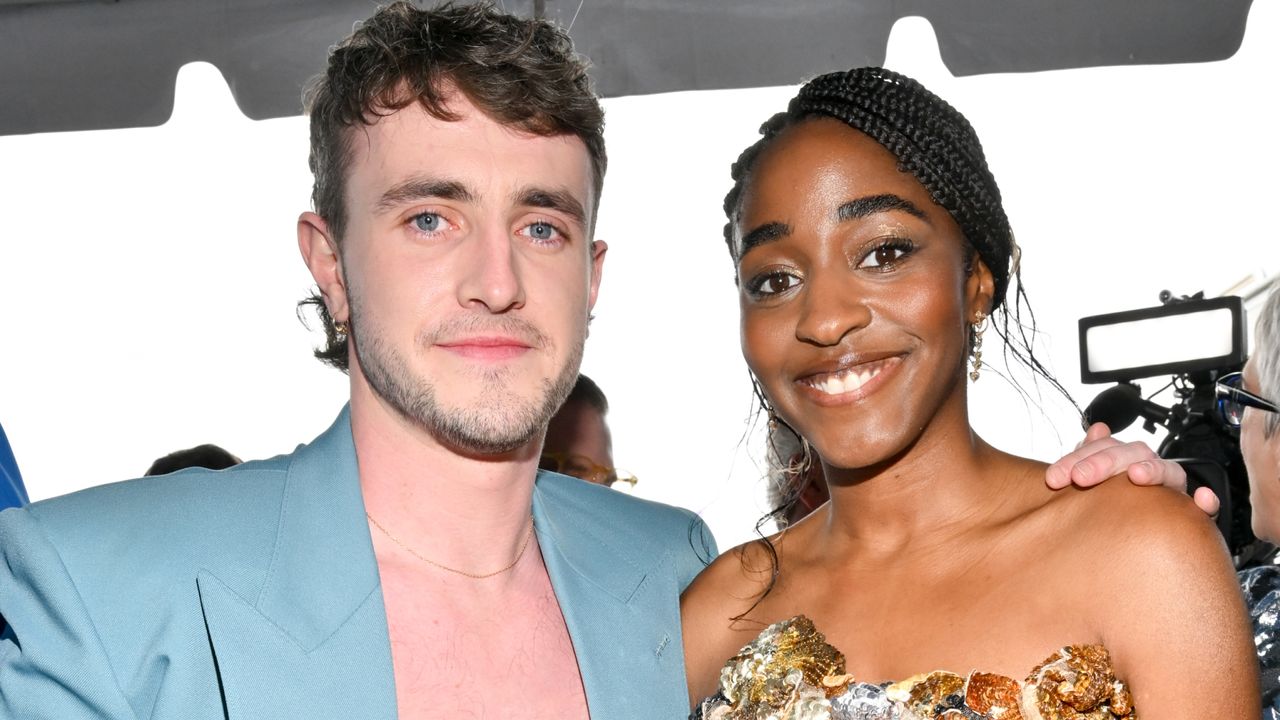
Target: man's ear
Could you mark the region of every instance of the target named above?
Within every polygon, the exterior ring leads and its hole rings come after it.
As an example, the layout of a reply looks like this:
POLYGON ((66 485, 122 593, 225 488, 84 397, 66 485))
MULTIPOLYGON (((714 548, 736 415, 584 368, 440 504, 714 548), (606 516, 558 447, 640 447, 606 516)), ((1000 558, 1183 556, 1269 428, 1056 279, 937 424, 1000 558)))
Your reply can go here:
POLYGON ((605 258, 608 248, 607 244, 602 240, 594 240, 591 245, 591 275, 590 280, 588 313, 593 309, 597 299, 605 258))
POLYGON ((985 317, 990 315, 992 311, 992 301, 994 294, 994 276, 989 268, 975 250, 972 262, 972 270, 966 282, 967 319, 971 322, 976 322, 979 317, 985 317))
POLYGON ((303 259, 318 287, 332 320, 336 323, 349 321, 349 308, 344 276, 336 241, 331 236, 327 222, 316 213, 308 211, 300 215, 297 224, 298 246, 303 259))

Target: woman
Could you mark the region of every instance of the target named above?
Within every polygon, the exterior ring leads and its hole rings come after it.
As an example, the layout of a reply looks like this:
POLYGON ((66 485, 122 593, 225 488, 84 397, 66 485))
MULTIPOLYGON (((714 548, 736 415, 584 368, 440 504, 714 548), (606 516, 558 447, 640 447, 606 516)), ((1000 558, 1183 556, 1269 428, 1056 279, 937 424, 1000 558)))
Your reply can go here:
POLYGON ((961 114, 908 78, 875 67, 822 76, 808 83, 733 168, 736 185, 726 200, 727 240, 738 271, 744 353, 771 417, 797 431, 820 462, 832 497, 824 507, 779 535, 726 552, 695 581, 681 602, 692 700, 722 694, 700 708, 705 717, 1007 718, 1020 717, 1134 717, 1133 705, 1149 718, 1241 718, 1257 715, 1258 691, 1244 609, 1224 547, 1214 528, 1183 496, 1114 481, 1088 490, 1050 491, 1042 481, 1045 465, 995 450, 975 435, 966 418, 966 381, 982 372, 981 337, 989 327, 1007 337, 1012 353, 1043 374, 1023 336, 1017 248, 977 138, 961 114))
MULTIPOLYGON (((1254 349, 1242 373, 1234 373, 1218 380, 1221 415, 1228 424, 1239 428, 1241 449, 1249 481, 1253 532, 1258 538, 1274 544, 1280 543, 1280 402, 1280 344, 1280 290, 1273 290, 1263 306, 1256 324, 1254 349)), ((1273 564, 1241 570, 1240 578, 1253 622, 1257 655, 1263 671, 1264 717, 1268 720, 1280 720, 1280 637, 1276 637, 1280 611, 1280 570, 1273 564)))

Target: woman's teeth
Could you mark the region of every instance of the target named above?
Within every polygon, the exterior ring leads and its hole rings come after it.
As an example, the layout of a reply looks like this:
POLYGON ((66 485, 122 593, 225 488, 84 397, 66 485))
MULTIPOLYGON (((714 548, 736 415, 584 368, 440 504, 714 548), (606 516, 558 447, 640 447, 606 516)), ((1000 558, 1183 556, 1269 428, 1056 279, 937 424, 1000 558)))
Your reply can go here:
POLYGON ((811 378, 807 381, 808 385, 826 394, 835 395, 856 391, 881 372, 884 366, 882 361, 853 367, 841 371, 811 378))

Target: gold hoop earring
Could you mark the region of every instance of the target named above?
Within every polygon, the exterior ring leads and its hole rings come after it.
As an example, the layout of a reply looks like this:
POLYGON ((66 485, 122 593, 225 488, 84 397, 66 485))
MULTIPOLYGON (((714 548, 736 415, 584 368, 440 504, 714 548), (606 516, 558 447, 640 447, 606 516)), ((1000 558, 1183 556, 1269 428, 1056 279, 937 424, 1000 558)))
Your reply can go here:
POLYGON ((972 330, 973 342, 971 353, 972 369, 969 375, 971 381, 976 382, 979 378, 981 369, 983 365, 982 360, 982 338, 983 334, 987 328, 988 315, 979 311, 978 318, 971 326, 972 330))
POLYGON ((349 334, 349 327, 347 322, 334 322, 334 330, 336 334, 341 336, 345 336, 349 334))

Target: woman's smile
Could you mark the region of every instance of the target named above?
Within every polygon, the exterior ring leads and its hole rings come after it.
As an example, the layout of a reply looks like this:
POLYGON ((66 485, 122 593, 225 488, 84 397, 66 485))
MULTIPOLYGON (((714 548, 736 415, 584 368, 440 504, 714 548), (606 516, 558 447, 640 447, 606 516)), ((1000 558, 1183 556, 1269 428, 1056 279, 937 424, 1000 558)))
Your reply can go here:
POLYGON ((850 356, 841 359, 834 369, 812 372, 801 376, 794 382, 802 394, 816 404, 823 406, 843 405, 860 401, 878 390, 894 375, 903 362, 905 354, 894 354, 877 358, 850 356))

